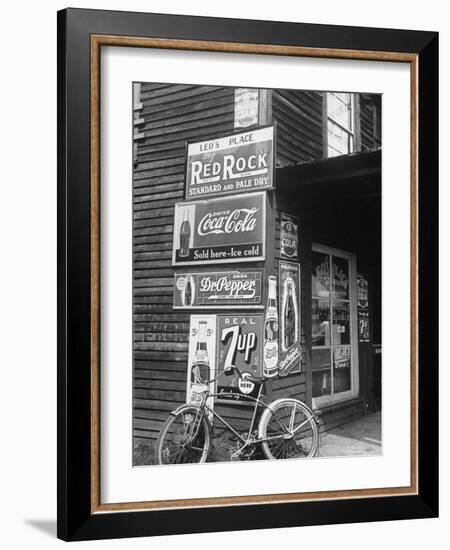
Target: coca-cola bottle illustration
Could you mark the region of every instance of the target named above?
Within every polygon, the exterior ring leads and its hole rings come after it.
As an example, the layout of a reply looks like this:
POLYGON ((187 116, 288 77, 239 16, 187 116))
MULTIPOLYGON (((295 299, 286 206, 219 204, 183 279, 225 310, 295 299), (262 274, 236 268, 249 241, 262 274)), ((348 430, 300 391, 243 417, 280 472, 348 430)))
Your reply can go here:
POLYGON ((267 305, 265 317, 264 334, 264 375, 267 377, 271 377, 276 376, 278 363, 278 335, 279 327, 276 291, 277 281, 276 277, 270 275, 268 282, 268 292, 267 305))
POLYGON ((293 288, 292 279, 286 280, 287 294, 284 304, 283 318, 284 324, 284 337, 283 346, 285 350, 295 343, 296 339, 296 310, 294 302, 293 292, 293 288))
POLYGON ((182 301, 183 306, 187 307, 191 307, 193 305, 194 297, 194 286, 191 274, 186 277, 186 281, 181 295, 182 301))
POLYGON ((189 212, 188 208, 184 208, 183 219, 180 229, 180 233, 179 235, 180 239, 180 243, 179 256, 181 257, 185 257, 189 256, 190 240, 191 232, 191 228, 189 220, 189 212))

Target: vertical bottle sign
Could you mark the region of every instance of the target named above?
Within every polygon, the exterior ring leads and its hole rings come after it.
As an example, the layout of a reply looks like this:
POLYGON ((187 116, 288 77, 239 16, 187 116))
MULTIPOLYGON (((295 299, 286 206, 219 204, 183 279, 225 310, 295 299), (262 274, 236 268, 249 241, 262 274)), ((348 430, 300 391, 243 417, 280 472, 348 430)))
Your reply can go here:
POLYGON ((279 265, 280 307, 280 341, 279 376, 285 376, 293 372, 299 372, 301 365, 300 334, 300 268, 299 264, 290 262, 280 261, 279 265))
POLYGON ((268 293, 267 304, 264 327, 264 376, 269 377, 277 376, 278 371, 278 337, 279 327, 277 301, 277 282, 276 277, 270 276, 268 279, 268 293))
POLYGON ((370 343, 369 311, 368 292, 368 280, 367 275, 358 272, 357 277, 357 299, 358 321, 358 337, 360 343, 370 343))
MULTIPOLYGON (((212 393, 214 390, 214 385, 211 381, 215 376, 216 368, 215 364, 216 352, 216 329, 217 319, 216 315, 191 315, 190 323, 188 363, 186 402, 191 404, 198 405, 201 403, 203 393, 209 387, 212 393)), ((208 399, 207 403, 212 409, 214 404, 214 399, 211 395, 208 399)))
POLYGON ((298 261, 298 229, 299 225, 298 218, 285 213, 281 211, 280 218, 280 257, 298 261))

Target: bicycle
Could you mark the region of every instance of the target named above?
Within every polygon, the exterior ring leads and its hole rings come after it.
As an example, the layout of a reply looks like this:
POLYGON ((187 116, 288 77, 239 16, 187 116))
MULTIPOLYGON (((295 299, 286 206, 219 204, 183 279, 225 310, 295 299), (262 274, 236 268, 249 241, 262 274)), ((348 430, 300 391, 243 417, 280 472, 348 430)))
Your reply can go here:
POLYGON ((160 430, 156 446, 156 458, 158 464, 203 463, 207 461, 212 447, 213 431, 209 417, 217 419, 223 426, 237 437, 238 449, 230 455, 231 461, 243 456, 249 457, 260 444, 266 458, 271 459, 296 458, 310 458, 316 455, 319 445, 318 421, 312 410, 303 402, 294 398, 281 398, 267 404, 262 400, 264 384, 267 378, 255 376, 248 373, 242 373, 237 366, 230 365, 213 380, 204 381, 207 385, 205 390, 200 393, 200 404, 185 404, 172 411, 160 430), (210 390, 210 384, 214 384, 222 375, 231 375, 235 372, 243 380, 259 385, 257 397, 245 396, 254 403, 252 417, 248 431, 243 434, 234 429, 221 415, 208 405, 208 398, 219 396, 210 390), (257 413, 260 408, 264 408, 256 431, 255 426, 257 413))

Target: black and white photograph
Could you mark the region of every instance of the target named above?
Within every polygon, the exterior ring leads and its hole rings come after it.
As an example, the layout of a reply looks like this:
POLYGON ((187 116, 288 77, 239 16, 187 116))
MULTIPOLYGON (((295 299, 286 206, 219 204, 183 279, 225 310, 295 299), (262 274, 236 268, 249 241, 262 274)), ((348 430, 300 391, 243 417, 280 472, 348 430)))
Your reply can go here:
POLYGON ((338 550, 422 549, 450 538, 450 460, 448 339, 450 199, 449 133, 440 121, 450 120, 450 35, 445 2, 334 2, 167 0, 77 0, 70 8, 63 0, 27 1, 4 4, 1 104, 2 135, 1 270, 2 460, 2 547, 8 550, 58 550, 64 542, 83 542, 82 550, 197 550, 330 548, 338 550))
POLYGON ((133 466, 148 466, 239 461, 318 459, 382 455, 382 194, 382 94, 366 92, 219 87, 186 83, 133 82, 130 122, 133 126, 133 442, 133 466))

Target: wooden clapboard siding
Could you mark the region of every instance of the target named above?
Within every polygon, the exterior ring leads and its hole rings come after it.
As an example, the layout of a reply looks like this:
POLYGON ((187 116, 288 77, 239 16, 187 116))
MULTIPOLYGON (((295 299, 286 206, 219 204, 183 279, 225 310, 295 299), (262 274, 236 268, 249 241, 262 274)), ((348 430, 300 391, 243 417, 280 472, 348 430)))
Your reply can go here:
POLYGON ((189 314, 173 310, 173 270, 171 263, 174 203, 183 200, 186 141, 206 139, 234 131, 234 90, 230 88, 201 86, 142 83, 140 93, 142 108, 139 115, 143 120, 138 130, 145 135, 138 142, 133 180, 133 204, 134 232, 133 236, 134 348, 134 443, 154 440, 169 412, 185 402, 188 349, 189 314))
POLYGON ((277 125, 277 166, 284 166, 293 165, 310 160, 323 157, 323 97, 321 92, 290 90, 273 90, 272 97, 272 112, 273 120, 277 125))
POLYGON ((361 146, 361 151, 368 151, 377 149, 381 147, 381 96, 374 94, 360 94, 360 124, 361 146))

